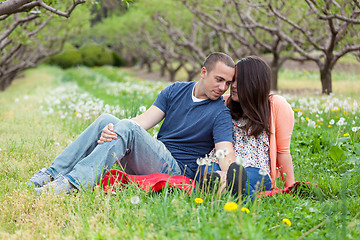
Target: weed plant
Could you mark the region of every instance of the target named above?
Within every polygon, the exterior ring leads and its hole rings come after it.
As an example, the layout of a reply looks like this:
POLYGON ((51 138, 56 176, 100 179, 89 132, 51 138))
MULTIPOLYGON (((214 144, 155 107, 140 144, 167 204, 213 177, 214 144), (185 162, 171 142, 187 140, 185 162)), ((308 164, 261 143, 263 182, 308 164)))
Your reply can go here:
MULTIPOLYGON (((129 186, 113 194, 106 194, 97 187, 92 191, 81 191, 73 195, 55 195, 51 193, 39 196, 22 185, 39 169, 49 166, 55 157, 93 121, 102 113, 107 112, 122 118, 132 117, 146 110, 152 103, 159 91, 168 84, 143 81, 114 68, 77 68, 65 70, 44 66, 27 71, 24 78, 18 80, 5 92, 0 93, 0 222, 0 239, 226 239, 357 239, 360 233, 359 163, 360 159, 359 130, 360 124, 358 103, 356 99, 336 96, 305 98, 285 96, 292 105, 296 117, 291 147, 296 180, 310 183, 300 194, 260 198, 248 203, 239 202, 226 193, 221 195, 199 191, 189 194, 177 189, 166 189, 159 193, 147 193, 134 186, 129 186)), ((156 136, 159 125, 148 132, 156 136)), ((280 180, 278 186, 283 186, 280 180)))

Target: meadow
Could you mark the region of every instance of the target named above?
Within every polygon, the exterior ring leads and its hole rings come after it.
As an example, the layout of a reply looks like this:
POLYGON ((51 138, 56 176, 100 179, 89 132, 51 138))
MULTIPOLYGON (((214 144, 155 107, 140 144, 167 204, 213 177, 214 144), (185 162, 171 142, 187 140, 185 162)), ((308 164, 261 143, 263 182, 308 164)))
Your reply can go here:
MULTIPOLYGON (((228 205, 235 200, 226 193, 219 196, 197 192, 190 195, 177 189, 154 193, 146 193, 134 185, 112 195, 105 194, 97 187, 92 191, 81 191, 74 195, 57 195, 50 193, 37 196, 35 192, 23 185, 38 169, 49 166, 54 158, 92 122, 102 113, 110 113, 120 118, 129 118, 141 113, 150 107, 160 90, 167 86, 168 82, 145 81, 119 69, 110 67, 88 68, 83 67, 64 70, 55 67, 42 66, 29 70, 6 91, 0 94, 0 239, 215 239, 358 239, 360 235, 360 166, 360 100, 357 89, 360 84, 359 76, 343 73, 335 74, 334 86, 354 86, 339 88, 340 92, 327 96, 320 96, 284 94, 294 110, 295 123, 291 146, 296 180, 310 183, 300 194, 277 195, 258 199, 252 202, 228 205)), ((279 86, 290 86, 289 79, 296 85, 312 84, 319 75, 310 72, 281 71, 279 86)), ((156 125, 149 133, 156 136, 160 126, 156 125)), ((284 187, 280 180, 277 187, 284 187)))

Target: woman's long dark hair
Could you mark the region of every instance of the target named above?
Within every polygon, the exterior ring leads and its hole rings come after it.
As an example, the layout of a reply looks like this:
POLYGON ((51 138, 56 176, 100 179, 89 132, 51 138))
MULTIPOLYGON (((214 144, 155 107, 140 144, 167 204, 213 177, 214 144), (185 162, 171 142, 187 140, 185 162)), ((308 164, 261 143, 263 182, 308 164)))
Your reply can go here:
POLYGON ((269 135, 270 131, 270 115, 271 113, 269 96, 270 92, 271 76, 271 69, 261 58, 254 56, 250 56, 242 59, 236 63, 236 70, 234 78, 237 82, 237 90, 239 102, 235 102, 230 97, 227 102, 229 108, 233 119, 237 120, 242 117, 249 120, 245 126, 245 130, 251 135, 258 137, 261 132, 266 131, 269 135))

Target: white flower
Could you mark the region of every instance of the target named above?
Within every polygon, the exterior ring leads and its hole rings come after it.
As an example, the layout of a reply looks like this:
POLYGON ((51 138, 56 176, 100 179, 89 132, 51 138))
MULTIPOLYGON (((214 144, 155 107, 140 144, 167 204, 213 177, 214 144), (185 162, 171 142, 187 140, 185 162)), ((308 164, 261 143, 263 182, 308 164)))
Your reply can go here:
POLYGON ((196 161, 199 166, 205 165, 206 163, 204 160, 204 158, 198 158, 196 161))
POLYGON ((24 96, 24 100, 28 100, 29 97, 26 95, 24 96))
POLYGON ((140 203, 140 198, 138 196, 134 196, 130 198, 130 202, 135 205, 140 203))
POLYGON ((298 112, 297 115, 299 117, 303 116, 302 115, 302 112, 298 112))
POLYGON ((238 165, 242 166, 244 162, 244 160, 241 156, 237 156, 235 161, 237 165, 238 165))
POLYGON ((316 126, 316 124, 314 120, 313 122, 310 118, 308 121, 308 126, 311 127, 315 128, 316 126))
POLYGON ((19 99, 17 98, 15 98, 15 102, 19 102, 19 99))
POLYGON ((146 111, 146 107, 144 106, 140 106, 139 109, 140 112, 145 112, 146 111))
POLYGON ((56 146, 60 146, 59 142, 55 142, 54 145, 56 146))
POLYGON ((352 127, 352 131, 355 132, 357 132, 360 128, 360 127, 352 127))
POLYGON ((335 123, 334 119, 331 119, 329 123, 331 125, 333 125, 335 123))
POLYGON ((224 150, 218 149, 220 150, 216 150, 215 156, 219 159, 222 159, 226 157, 225 152, 224 150))
POLYGON ((259 173, 260 175, 265 176, 267 175, 267 173, 265 169, 260 168, 259 173))
POLYGON ((212 159, 206 156, 207 157, 203 158, 204 164, 205 165, 211 166, 213 161, 212 160, 212 159))

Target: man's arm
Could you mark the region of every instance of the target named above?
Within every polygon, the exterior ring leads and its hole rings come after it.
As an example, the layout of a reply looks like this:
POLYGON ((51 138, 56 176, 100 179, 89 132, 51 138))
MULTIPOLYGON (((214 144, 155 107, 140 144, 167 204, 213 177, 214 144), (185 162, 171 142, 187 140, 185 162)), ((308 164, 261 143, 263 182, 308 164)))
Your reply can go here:
POLYGON ((229 167, 232 162, 235 162, 235 154, 232 142, 224 141, 223 141, 215 144, 215 149, 216 151, 221 150, 227 151, 227 155, 224 158, 220 159, 219 160, 219 165, 221 169, 221 171, 226 173, 229 167))
POLYGON ((160 109, 157 107, 153 105, 150 108, 142 114, 137 116, 135 116, 137 117, 130 119, 134 121, 146 130, 147 130, 153 127, 157 124, 165 117, 165 113, 160 109))
MULTIPOLYGON (((165 113, 157 107, 153 105, 150 108, 142 114, 137 117, 130 119, 134 121, 146 130, 150 129, 151 128, 157 124, 165 117, 165 113)), ((113 139, 117 139, 117 135, 114 131, 114 125, 110 122, 102 131, 100 139, 98 140, 98 144, 102 144, 105 142, 109 142, 113 140, 113 139)))

